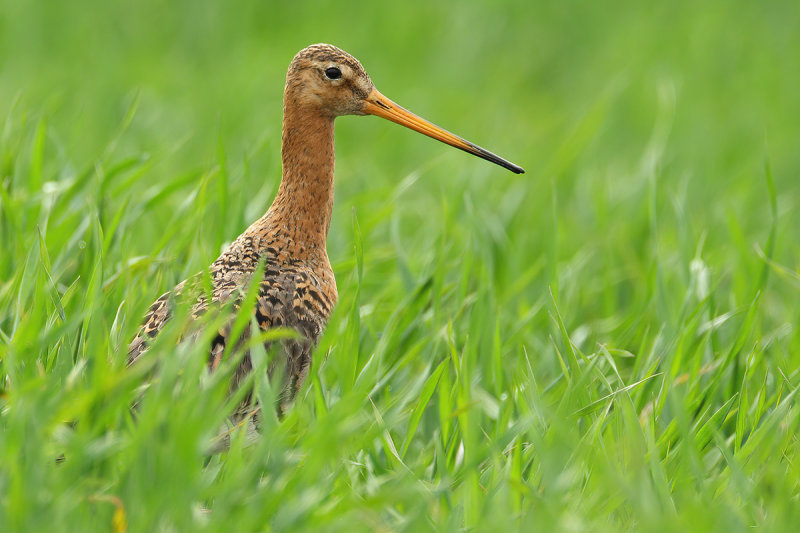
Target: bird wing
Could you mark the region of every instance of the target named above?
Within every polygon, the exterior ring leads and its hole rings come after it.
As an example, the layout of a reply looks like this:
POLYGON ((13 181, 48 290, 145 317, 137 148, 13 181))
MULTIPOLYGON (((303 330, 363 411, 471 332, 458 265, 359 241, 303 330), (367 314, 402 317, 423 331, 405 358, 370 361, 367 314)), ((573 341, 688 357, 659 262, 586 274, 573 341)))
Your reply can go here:
MULTIPOLYGON (((300 338, 286 339, 281 341, 283 355, 278 362, 286 365, 285 372, 293 394, 303 381, 310 366, 311 351, 323 332, 336 298, 335 285, 333 296, 329 295, 312 271, 299 264, 277 266, 268 263, 261 282, 254 310, 256 322, 262 331, 280 327, 291 328, 299 333, 300 338)), ((183 281, 173 290, 162 295, 148 309, 141 329, 129 346, 128 362, 132 365, 146 350, 149 343, 159 332, 172 316, 174 299, 184 293, 187 281, 183 281)), ((240 287, 242 278, 236 280, 220 278, 215 280, 211 302, 225 302, 234 297, 234 317, 239 308, 242 294, 246 291, 240 287)), ((217 368, 227 345, 231 342, 233 318, 217 331, 211 344, 209 364, 212 370, 217 368)), ((251 371, 250 356, 246 354, 234 378, 234 387, 251 371)), ((191 314, 196 318, 203 314, 209 305, 205 294, 199 293, 191 314)), ((241 346, 250 336, 249 327, 234 341, 241 346)), ((200 332, 195 332, 185 340, 193 341, 199 338, 200 332)))
MULTIPOLYGON (((128 361, 129 365, 133 364, 147 348, 149 340, 156 336, 170 318, 172 313, 172 307, 171 300, 173 292, 170 291, 159 297, 150 307, 147 312, 142 326, 140 330, 129 346, 128 361)), ((177 287, 182 287, 182 283, 177 287)), ((175 292, 179 289, 176 287, 175 292)))

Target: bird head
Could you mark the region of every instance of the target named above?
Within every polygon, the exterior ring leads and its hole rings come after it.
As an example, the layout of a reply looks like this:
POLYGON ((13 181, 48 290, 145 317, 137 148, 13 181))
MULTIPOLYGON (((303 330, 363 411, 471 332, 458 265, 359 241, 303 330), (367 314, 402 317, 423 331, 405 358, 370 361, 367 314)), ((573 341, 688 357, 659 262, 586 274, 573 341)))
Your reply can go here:
POLYGON ((298 52, 292 61, 287 74, 286 95, 293 105, 314 108, 319 112, 333 117, 345 115, 363 115, 364 103, 374 89, 374 85, 359 61, 351 55, 336 47, 325 44, 314 44, 298 52))
POLYGON ((344 115, 373 115, 381 117, 497 164, 516 173, 523 173, 524 169, 484 149, 433 124, 403 108, 380 93, 359 61, 345 51, 328 44, 314 44, 298 52, 288 68, 285 95, 286 105, 308 108, 332 118, 344 115))

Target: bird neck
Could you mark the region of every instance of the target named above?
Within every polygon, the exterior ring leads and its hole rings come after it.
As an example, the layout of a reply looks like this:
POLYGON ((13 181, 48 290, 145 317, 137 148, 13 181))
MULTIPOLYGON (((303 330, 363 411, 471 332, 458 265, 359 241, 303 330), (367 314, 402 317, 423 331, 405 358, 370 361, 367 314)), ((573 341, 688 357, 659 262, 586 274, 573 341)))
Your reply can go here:
POLYGON ((297 243, 307 245, 311 250, 318 249, 324 250, 330 223, 334 199, 334 126, 333 117, 323 115, 311 108, 292 105, 291 100, 285 98, 282 140, 282 178, 278 193, 267 215, 273 228, 280 231, 297 243))

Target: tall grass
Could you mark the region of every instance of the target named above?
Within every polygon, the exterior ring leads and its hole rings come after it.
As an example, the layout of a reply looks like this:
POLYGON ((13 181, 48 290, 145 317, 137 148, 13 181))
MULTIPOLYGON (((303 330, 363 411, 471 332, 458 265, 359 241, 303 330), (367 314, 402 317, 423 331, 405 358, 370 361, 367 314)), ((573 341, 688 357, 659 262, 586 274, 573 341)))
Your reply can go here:
MULTIPOLYGON (((88 2, 3 4, 0 13, 0 531, 458 530, 683 531, 793 530, 800 519, 800 404, 798 193, 800 110, 796 3, 705 2, 582 4, 513 2, 413 3, 343 9, 336 3, 139 2, 136 7, 88 2), (529 173, 516 176, 377 119, 341 118, 337 126, 337 201, 328 247, 341 297, 297 402, 282 421, 266 411, 263 436, 251 444, 244 428, 230 428, 231 450, 209 457, 207 447, 232 410, 224 373, 206 373, 204 345, 179 345, 181 312, 136 368, 125 368, 126 348, 150 302, 174 284, 207 266, 224 246, 267 208, 278 185, 282 78, 294 51, 319 40, 336 43, 360 58, 382 92, 423 116, 523 165, 529 173)), ((264 377, 255 377, 255 391, 268 405, 275 393, 264 377)))

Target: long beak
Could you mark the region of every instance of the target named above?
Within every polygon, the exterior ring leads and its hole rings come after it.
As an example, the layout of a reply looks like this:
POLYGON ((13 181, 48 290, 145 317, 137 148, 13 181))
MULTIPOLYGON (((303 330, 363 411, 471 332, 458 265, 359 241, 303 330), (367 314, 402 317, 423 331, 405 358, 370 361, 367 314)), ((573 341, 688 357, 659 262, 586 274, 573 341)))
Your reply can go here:
POLYGON ((398 105, 384 96, 374 88, 366 99, 362 112, 368 114, 379 116, 428 136, 474 155, 492 162, 518 174, 524 173, 524 169, 474 144, 451 133, 427 121, 398 105))

